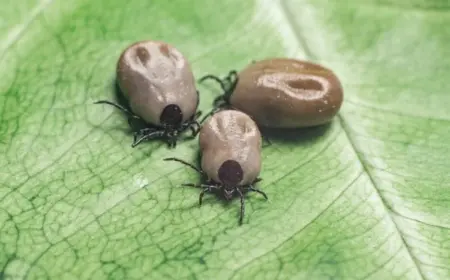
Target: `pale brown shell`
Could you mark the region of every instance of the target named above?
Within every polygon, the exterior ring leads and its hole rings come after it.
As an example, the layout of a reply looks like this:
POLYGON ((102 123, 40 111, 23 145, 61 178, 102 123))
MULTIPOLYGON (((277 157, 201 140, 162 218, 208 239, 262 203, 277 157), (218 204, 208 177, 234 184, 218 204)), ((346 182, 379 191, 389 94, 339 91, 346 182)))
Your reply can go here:
POLYGON ((225 110, 217 112, 204 123, 200 132, 199 141, 202 156, 201 165, 203 170, 210 178, 219 183, 218 171, 223 162, 227 160, 234 160, 240 164, 242 168, 244 177, 238 185, 244 185, 252 183, 260 173, 261 167, 261 134, 255 122, 247 114, 234 110, 225 110))
POLYGON ((229 102, 233 107, 248 114, 261 126, 280 128, 290 128, 314 126, 329 122, 338 112, 343 101, 343 91, 340 81, 332 71, 320 65, 295 59, 275 58, 256 62, 248 66, 238 74, 239 80, 229 102))
POLYGON ((118 83, 124 95, 128 100, 132 111, 146 121, 153 124, 160 124, 160 116, 164 108, 168 105, 173 104, 179 106, 183 115, 183 121, 185 121, 195 114, 198 104, 198 97, 195 83, 195 79, 190 66, 186 58, 175 48, 166 43, 157 41, 142 41, 133 44, 126 48, 121 55, 117 64, 117 77, 118 83))

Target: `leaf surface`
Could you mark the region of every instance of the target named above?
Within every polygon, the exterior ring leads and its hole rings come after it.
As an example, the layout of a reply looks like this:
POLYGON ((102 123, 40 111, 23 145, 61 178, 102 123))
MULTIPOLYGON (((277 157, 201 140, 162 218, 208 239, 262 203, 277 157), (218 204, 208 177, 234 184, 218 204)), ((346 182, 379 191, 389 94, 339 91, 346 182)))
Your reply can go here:
MULTIPOLYGON (((448 82, 450 65, 450 6, 446 0, 422 1, 367 0, 345 3, 323 0, 142 1, 82 0, 53 1, 7 0, 0 11, 0 167, 0 279, 104 279, 450 279, 450 99, 448 82), (276 141, 262 151, 264 159, 260 186, 269 196, 268 203, 255 193, 247 196, 244 226, 237 226, 239 200, 226 204, 208 195, 202 208, 197 206, 199 190, 180 187, 181 183, 197 182, 199 178, 189 169, 174 163, 163 162, 161 158, 175 156, 195 163, 198 150, 198 140, 181 142, 174 151, 159 142, 146 143, 133 149, 125 118, 112 108, 92 104, 96 99, 114 99, 115 64, 122 50, 131 43, 145 38, 170 42, 187 56, 197 77, 210 73, 224 75, 231 69, 241 69, 253 60, 276 56, 290 56, 315 61, 333 69, 342 81, 345 91, 345 101, 340 113, 329 126, 308 130, 296 141, 276 141)), ((201 110, 208 111, 219 90, 215 84, 200 84, 201 110)))

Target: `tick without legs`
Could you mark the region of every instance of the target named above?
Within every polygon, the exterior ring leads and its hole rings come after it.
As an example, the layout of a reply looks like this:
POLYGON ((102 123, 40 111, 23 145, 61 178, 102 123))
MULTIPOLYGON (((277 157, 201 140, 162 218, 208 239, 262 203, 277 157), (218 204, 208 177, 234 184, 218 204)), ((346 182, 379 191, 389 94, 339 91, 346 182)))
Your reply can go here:
POLYGON ((200 79, 200 82, 211 79, 219 83, 224 93, 214 101, 215 108, 226 107, 231 107, 246 113, 253 118, 258 125, 271 128, 295 128, 316 126, 330 122, 339 110, 343 101, 343 90, 339 79, 331 70, 317 64, 301 60, 285 58, 274 58, 254 62, 239 72, 231 71, 224 80, 212 75, 208 75, 200 79))
POLYGON ((165 161, 177 161, 190 167, 202 175, 202 184, 183 184, 186 186, 194 186, 202 189, 199 200, 201 206, 203 195, 208 192, 217 192, 229 200, 234 196, 240 197, 241 204, 239 224, 242 224, 245 211, 244 197, 244 193, 250 191, 256 192, 262 195, 267 199, 267 195, 262 191, 255 187, 255 184, 261 180, 258 176, 261 169, 261 134, 255 122, 247 115, 239 111, 231 110, 221 110, 210 117, 203 125, 200 131, 199 142, 202 156, 200 169, 191 164, 176 158, 166 158, 165 161))
POLYGON ((120 88, 131 108, 131 112, 122 106, 105 100, 95 102, 114 106, 127 114, 130 126, 132 126, 134 120, 140 120, 146 125, 134 132, 134 138, 133 147, 144 141, 159 138, 164 139, 170 147, 175 147, 180 134, 190 128, 194 137, 198 133, 200 126, 197 120, 201 113, 197 109, 199 102, 199 95, 196 89, 194 77, 187 59, 175 48, 163 42, 153 41, 142 41, 134 44, 125 49, 121 55, 117 64, 117 80, 120 88))

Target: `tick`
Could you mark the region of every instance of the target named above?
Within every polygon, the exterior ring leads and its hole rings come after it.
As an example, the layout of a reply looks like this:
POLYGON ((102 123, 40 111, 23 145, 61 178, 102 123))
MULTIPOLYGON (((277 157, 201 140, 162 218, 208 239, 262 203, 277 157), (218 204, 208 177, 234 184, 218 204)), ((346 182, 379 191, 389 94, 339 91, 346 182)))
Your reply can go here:
POLYGON ((208 79, 212 79, 218 82, 224 93, 214 100, 215 108, 230 107, 246 113, 254 119, 259 126, 271 128, 295 128, 315 126, 330 122, 338 112, 343 101, 343 89, 337 76, 329 69, 315 63, 287 58, 273 58, 254 62, 239 72, 231 71, 224 80, 212 75, 203 76, 199 81, 202 82, 208 79))
POLYGON ((134 119, 145 124, 143 128, 137 129, 134 134, 133 148, 144 141, 158 138, 163 139, 168 143, 169 147, 175 147, 181 133, 188 129, 192 129, 192 136, 196 135, 200 128, 197 118, 202 114, 197 110, 199 102, 199 94, 195 85, 195 79, 189 63, 182 53, 174 47, 166 43, 157 41, 141 41, 128 46, 122 53, 117 64, 116 71, 118 84, 129 104, 131 111, 118 104, 105 100, 94 102, 98 104, 109 104, 119 109, 128 115, 128 123, 132 128, 134 119))
POLYGON ((183 160, 176 158, 166 158, 165 161, 177 161, 190 167, 202 176, 202 180, 200 184, 182 184, 185 186, 197 187, 202 189, 199 198, 199 204, 201 205, 204 194, 208 192, 215 192, 224 196, 226 200, 230 200, 236 195, 240 197, 240 202, 241 206, 240 211, 239 224, 242 224, 245 211, 244 196, 244 192, 253 191, 263 195, 266 200, 268 196, 262 191, 255 187, 256 183, 262 180, 259 176, 261 168, 261 134, 255 122, 246 114, 239 111, 226 109, 213 114, 203 125, 200 131, 199 138, 199 143, 202 157, 201 160, 201 169, 183 160))

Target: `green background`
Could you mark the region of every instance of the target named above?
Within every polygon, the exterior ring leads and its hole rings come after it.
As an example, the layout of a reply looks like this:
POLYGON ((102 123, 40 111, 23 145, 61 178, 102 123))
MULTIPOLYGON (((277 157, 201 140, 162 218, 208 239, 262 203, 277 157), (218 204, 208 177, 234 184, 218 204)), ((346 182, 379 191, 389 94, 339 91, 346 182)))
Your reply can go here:
MULTIPOLYGON (((200 0, 129 0, 3 0, 0 12, 0 279, 385 279, 450 279, 450 77, 450 3, 445 0, 363 0, 359 1, 293 0, 226 0, 222 1, 200 0), (225 74, 231 69, 240 69, 253 60, 276 56, 298 57, 318 62, 334 70, 345 88, 345 100, 339 116, 326 128, 307 130, 298 142, 277 142, 263 151, 264 160, 260 186, 269 196, 268 203, 256 194, 248 195, 244 226, 237 226, 239 200, 225 205, 208 195, 202 208, 197 207, 199 190, 179 186, 185 182, 197 182, 197 174, 180 165, 161 161, 163 157, 176 156, 195 162, 198 140, 180 143, 173 151, 160 142, 145 143, 132 150, 126 119, 114 108, 91 104, 96 100, 114 98, 115 64, 122 50, 132 42, 145 39, 157 39, 171 43, 187 56, 197 77, 208 73, 225 74)), ((200 85, 202 110, 208 110, 219 90, 215 84, 200 85)))

